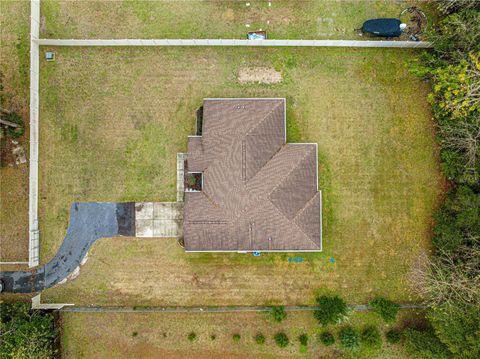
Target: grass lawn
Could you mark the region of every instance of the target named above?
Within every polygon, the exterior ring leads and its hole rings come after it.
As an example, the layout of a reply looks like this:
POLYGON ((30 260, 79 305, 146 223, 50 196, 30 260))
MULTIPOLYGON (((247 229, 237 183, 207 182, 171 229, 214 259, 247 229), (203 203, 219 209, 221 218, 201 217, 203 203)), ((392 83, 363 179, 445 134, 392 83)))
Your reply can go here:
MULTIPOLYGON (((323 330, 314 319, 311 312, 289 312, 286 320, 279 324, 274 322, 264 313, 204 313, 200 314, 130 313, 62 313, 63 331, 62 346, 66 358, 188 358, 193 351, 196 358, 290 358, 295 357, 318 358, 322 355, 329 357, 338 357, 341 353, 337 334, 341 326, 332 326, 327 328, 336 336, 337 343, 331 347, 324 346, 316 337, 323 330), (290 343, 286 348, 279 348, 275 343, 273 337, 278 331, 283 331, 288 335, 290 343), (301 351, 298 336, 304 333, 309 336, 309 344, 306 351, 301 351), (261 332, 267 339, 263 345, 255 344, 254 336, 261 332), (196 339, 191 343, 186 336, 195 331, 196 339), (240 341, 235 343, 232 339, 233 334, 240 334, 240 341), (215 339, 210 339, 213 334, 215 339)), ((401 345, 388 345, 384 339, 383 349, 373 353, 363 349, 353 354, 345 353, 343 357, 362 358, 404 358, 408 356, 401 345)), ((384 333, 391 327, 382 323, 374 313, 357 313, 351 315, 350 324, 360 330, 367 325, 377 325, 384 333)), ((401 327, 404 321, 416 320, 422 314, 411 311, 401 311, 397 325, 401 327)))
POLYGON ((375 0, 363 1, 358 0, 342 1, 331 0, 301 1, 273 0, 270 7, 268 1, 249 1, 250 6, 246 6, 247 1, 77 1, 41 1, 41 11, 44 21, 42 28, 42 37, 57 38, 245 38, 247 31, 262 29, 267 30, 269 39, 363 39, 354 30, 369 18, 384 17, 397 17, 409 2, 375 0))
POLYGON ((175 199, 175 152, 186 151, 187 135, 194 133, 195 111, 205 97, 287 97, 288 140, 292 142, 315 142, 319 144, 319 188, 323 190, 324 253, 303 254, 304 263, 288 263, 288 254, 264 254, 258 258, 240 254, 185 254, 174 239, 144 239, 124 238, 102 239, 92 249, 79 277, 72 282, 43 292, 44 301, 105 305, 204 305, 311 304, 316 291, 337 291, 350 303, 361 303, 378 294, 400 301, 416 301, 418 296, 409 290, 408 277, 418 255, 429 249, 432 211, 441 193, 443 182, 437 165, 432 120, 426 98, 428 87, 409 74, 404 59, 415 56, 414 51, 373 49, 173 48, 56 48, 57 60, 51 63, 41 62, 40 129, 40 200, 41 258, 44 263, 55 253, 66 231, 69 205, 74 201, 167 201, 175 199), (273 85, 240 84, 236 76, 241 68, 252 67, 272 67, 282 73, 283 83, 273 85))
MULTIPOLYGON (((2 109, 16 112, 21 115, 28 126, 29 111, 28 107, 29 81, 29 13, 30 6, 29 2, 11 1, 0 1, 0 92, 2 109)), ((8 140, 4 137, 1 141, 0 186, 0 261, 28 261, 28 164, 14 165, 14 159, 10 148, 6 144, 8 140)), ((28 133, 18 140, 28 154, 28 133)), ((22 269, 18 266, 2 265, 0 271, 22 269)))

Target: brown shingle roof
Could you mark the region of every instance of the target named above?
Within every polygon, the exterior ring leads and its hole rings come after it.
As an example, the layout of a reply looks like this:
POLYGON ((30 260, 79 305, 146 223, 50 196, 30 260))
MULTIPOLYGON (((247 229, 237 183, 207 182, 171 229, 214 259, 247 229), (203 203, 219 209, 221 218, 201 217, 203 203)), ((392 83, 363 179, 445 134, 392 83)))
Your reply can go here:
POLYGON ((203 192, 185 192, 184 232, 185 250, 190 251, 237 251, 268 250, 272 251, 291 250, 302 250, 321 251, 321 196, 317 188, 317 148, 315 144, 286 144, 285 109, 285 99, 205 99, 204 103, 202 137, 189 137, 187 163, 189 172, 203 172, 203 192))

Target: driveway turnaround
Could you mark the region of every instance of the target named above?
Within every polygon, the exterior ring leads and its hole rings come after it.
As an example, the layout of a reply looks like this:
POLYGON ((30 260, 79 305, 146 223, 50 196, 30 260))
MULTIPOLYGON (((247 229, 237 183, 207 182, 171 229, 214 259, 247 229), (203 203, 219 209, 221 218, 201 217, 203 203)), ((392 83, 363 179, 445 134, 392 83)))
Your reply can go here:
POLYGON ((41 291, 57 284, 63 280, 77 268, 78 268, 89 249, 98 239, 102 238, 120 236, 135 236, 135 203, 90 202, 86 203, 73 203, 70 212, 70 221, 66 236, 54 258, 43 266, 31 271, 0 272, 0 278, 3 282, 3 292, 20 293, 28 293, 41 291))

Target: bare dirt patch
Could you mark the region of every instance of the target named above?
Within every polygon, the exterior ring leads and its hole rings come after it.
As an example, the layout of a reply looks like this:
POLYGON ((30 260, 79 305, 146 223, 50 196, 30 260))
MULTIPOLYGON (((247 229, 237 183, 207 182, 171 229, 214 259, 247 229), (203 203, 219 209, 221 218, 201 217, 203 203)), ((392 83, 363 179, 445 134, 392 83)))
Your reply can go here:
POLYGON ((243 84, 246 83, 256 83, 269 84, 280 83, 282 80, 282 74, 274 69, 266 67, 252 67, 248 68, 244 68, 240 69, 238 76, 238 81, 243 84))

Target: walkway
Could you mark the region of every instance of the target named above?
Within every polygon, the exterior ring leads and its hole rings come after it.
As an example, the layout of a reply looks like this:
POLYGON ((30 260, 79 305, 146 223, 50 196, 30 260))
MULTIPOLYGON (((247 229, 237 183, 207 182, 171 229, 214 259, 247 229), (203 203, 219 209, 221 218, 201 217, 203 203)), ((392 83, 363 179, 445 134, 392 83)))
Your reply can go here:
POLYGON ((370 40, 279 40, 257 40, 235 39, 38 39, 38 45, 53 46, 241 46, 274 47, 355 47, 382 48, 431 48, 432 44, 428 42, 402 41, 370 40))
POLYGON ((44 266, 32 271, 0 272, 0 278, 4 283, 4 292, 19 293, 28 293, 41 291, 59 283, 72 273, 78 269, 89 249, 98 239, 107 237, 122 236, 135 236, 135 203, 104 203, 94 202, 92 203, 74 203, 70 210, 70 221, 66 236, 54 258, 44 266))
POLYGON ((135 204, 135 232, 137 237, 161 237, 166 238, 179 237, 182 235, 183 225, 183 202, 140 202, 135 204))

